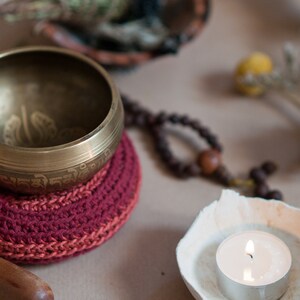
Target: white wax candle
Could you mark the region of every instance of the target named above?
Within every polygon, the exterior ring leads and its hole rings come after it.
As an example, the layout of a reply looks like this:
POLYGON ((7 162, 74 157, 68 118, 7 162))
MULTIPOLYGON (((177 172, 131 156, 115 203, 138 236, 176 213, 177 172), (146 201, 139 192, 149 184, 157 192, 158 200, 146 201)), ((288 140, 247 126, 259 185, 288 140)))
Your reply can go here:
POLYGON ((291 267, 291 254, 288 248, 284 242, 275 236, 266 232, 258 231, 245 231, 231 236, 224 240, 220 245, 217 251, 216 259, 218 270, 218 279, 220 288, 223 294, 228 298, 232 300, 262 300, 266 299, 271 300, 278 300, 284 293, 288 286, 288 274, 291 267))

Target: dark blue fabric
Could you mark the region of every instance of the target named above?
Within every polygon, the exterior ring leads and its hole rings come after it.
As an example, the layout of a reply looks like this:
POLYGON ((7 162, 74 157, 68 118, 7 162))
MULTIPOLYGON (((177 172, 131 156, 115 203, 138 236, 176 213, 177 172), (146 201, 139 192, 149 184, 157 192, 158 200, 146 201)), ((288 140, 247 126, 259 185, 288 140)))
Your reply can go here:
POLYGON ((159 0, 134 0, 133 9, 134 16, 137 18, 149 18, 158 16, 160 11, 161 5, 161 1, 159 0))

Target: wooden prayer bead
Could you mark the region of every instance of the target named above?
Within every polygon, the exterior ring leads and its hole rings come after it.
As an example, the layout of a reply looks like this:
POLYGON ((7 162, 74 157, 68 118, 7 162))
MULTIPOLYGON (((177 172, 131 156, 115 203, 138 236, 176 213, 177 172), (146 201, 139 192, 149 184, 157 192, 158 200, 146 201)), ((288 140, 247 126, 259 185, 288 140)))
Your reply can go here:
POLYGON ((198 162, 203 174, 206 175, 211 175, 217 170, 221 163, 221 156, 219 152, 213 149, 208 149, 210 150, 206 150, 200 153, 198 160, 198 162))

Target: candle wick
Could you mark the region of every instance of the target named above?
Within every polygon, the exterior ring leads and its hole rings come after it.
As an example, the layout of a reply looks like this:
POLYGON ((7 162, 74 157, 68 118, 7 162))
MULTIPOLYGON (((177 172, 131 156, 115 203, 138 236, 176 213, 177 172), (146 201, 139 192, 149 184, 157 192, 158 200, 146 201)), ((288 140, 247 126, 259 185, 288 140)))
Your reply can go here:
POLYGON ((246 254, 249 255, 253 261, 253 255, 249 253, 246 254))

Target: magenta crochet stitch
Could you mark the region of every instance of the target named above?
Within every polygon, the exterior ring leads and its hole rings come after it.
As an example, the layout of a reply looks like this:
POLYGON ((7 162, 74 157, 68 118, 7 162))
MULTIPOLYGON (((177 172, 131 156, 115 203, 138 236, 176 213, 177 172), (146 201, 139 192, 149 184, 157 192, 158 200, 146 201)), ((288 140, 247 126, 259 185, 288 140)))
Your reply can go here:
POLYGON ((118 149, 109 163, 88 182, 75 187, 70 190, 46 195, 32 196, 17 195, 6 191, 0 191, 0 256, 14 262, 25 264, 43 264, 57 261, 80 254, 100 245, 116 233, 127 220, 138 199, 141 177, 139 162, 133 147, 125 133, 118 149))

